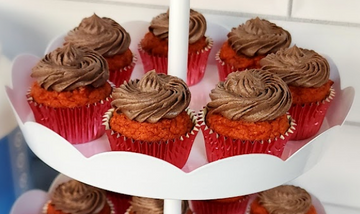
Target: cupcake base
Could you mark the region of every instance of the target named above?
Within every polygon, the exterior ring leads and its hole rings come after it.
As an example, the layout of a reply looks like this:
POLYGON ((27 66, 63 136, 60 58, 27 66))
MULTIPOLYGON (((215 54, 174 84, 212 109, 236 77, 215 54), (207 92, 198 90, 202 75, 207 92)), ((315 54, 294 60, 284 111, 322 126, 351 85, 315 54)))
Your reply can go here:
POLYGON ((303 104, 304 105, 298 104, 294 105, 289 109, 289 113, 294 119, 296 121, 297 127, 293 134, 290 138, 290 140, 301 140, 309 138, 316 135, 320 129, 322 125, 326 115, 328 109, 335 95, 335 91, 331 87, 329 95, 326 99, 322 101, 317 103, 303 104))
POLYGON ((72 144, 79 144, 88 142, 96 139, 100 137, 105 133, 105 129, 102 125, 102 117, 104 113, 110 108, 111 104, 111 96, 105 99, 96 103, 81 107, 69 108, 54 108, 42 105, 35 102, 28 94, 28 103, 34 115, 35 121, 43 125, 52 130, 64 138, 72 144))
MULTIPOLYGON (((196 53, 190 54, 188 56, 187 84, 190 86, 194 85, 201 81, 204 76, 206 69, 208 58, 213 45, 213 42, 211 38, 207 38, 208 45, 203 49, 196 53)), ((160 57, 162 56, 154 56, 150 55, 145 51, 144 51, 139 44, 139 52, 144 68, 145 73, 149 71, 154 70, 158 73, 162 73, 167 74, 168 66, 168 57, 166 56, 160 57)))
POLYGON ((114 109, 110 109, 104 116, 104 125, 107 126, 106 131, 107 136, 109 140, 111 151, 126 151, 139 153, 149 155, 161 159, 170 163, 174 165, 179 168, 182 168, 185 164, 188 158, 194 141, 199 129, 199 125, 197 123, 197 118, 194 112, 188 109, 187 112, 194 124, 194 126, 190 132, 183 136, 179 138, 165 141, 161 141, 151 142, 147 141, 130 139, 115 131, 110 129, 108 124, 111 117, 114 109))
POLYGON ((278 138, 265 140, 250 140, 234 139, 220 134, 211 129, 206 125, 205 121, 206 109, 201 112, 201 117, 202 123, 201 128, 203 133, 205 145, 207 160, 210 162, 229 157, 238 155, 247 154, 257 153, 274 155, 280 158, 284 150, 286 144, 295 130, 294 125, 295 125, 291 116, 288 114, 288 118, 290 126, 286 133, 278 138))
POLYGON ((245 214, 248 204, 250 196, 244 196, 244 197, 234 201, 224 202, 223 202, 216 200, 194 200, 190 201, 190 207, 193 212, 197 214, 245 214))
POLYGON ((132 60, 131 64, 122 68, 117 70, 109 69, 109 81, 110 81, 116 86, 114 87, 119 87, 120 85, 124 83, 124 81, 129 81, 131 77, 133 71, 137 61, 137 58, 134 54, 132 60))

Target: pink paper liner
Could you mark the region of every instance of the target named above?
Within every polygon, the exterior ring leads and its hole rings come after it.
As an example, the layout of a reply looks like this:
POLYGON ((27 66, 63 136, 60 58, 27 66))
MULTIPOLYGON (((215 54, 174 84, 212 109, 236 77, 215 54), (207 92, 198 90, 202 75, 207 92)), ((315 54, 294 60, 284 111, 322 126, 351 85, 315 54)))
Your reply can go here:
POLYGON ((133 55, 133 58, 131 64, 125 67, 118 70, 109 70, 109 81, 110 81, 116 86, 114 87, 119 87, 120 85, 124 83, 124 81, 129 81, 131 77, 133 71, 137 61, 137 59, 136 55, 133 55))
POLYGON ((116 213, 121 214, 125 213, 128 208, 129 208, 131 204, 130 205, 131 198, 132 196, 119 193, 108 191, 106 192, 108 199, 112 202, 115 212, 116 213))
POLYGON ((111 106, 111 97, 108 97, 104 100, 99 101, 99 102, 81 107, 69 108, 54 108, 39 104, 32 99, 29 94, 27 96, 29 105, 32 110, 36 122, 41 124, 52 130, 64 138, 72 144, 80 144, 88 142, 96 139, 100 137, 105 133, 105 129, 102 124, 102 119, 103 115, 111 106))
POLYGON ((295 129, 294 124, 292 117, 288 115, 290 126, 286 133, 280 137, 275 139, 263 140, 256 140, 252 141, 250 140, 234 139, 220 134, 211 129, 206 125, 205 121, 206 109, 203 109, 199 120, 202 120, 201 129, 202 130, 204 139, 206 152, 208 161, 211 162, 221 159, 237 155, 257 153, 274 155, 280 158, 284 150, 286 144, 289 140, 295 129))
POLYGON ((239 200, 240 201, 230 202, 219 202, 215 200, 191 200, 190 202, 190 206, 193 213, 200 214, 242 214, 246 213, 247 208, 250 196, 244 196, 246 197, 239 200))
POLYGON ((296 120, 297 127, 293 134, 290 138, 290 140, 301 140, 309 138, 316 135, 320 129, 322 125, 328 109, 335 95, 335 91, 331 87, 329 95, 326 99, 320 102, 316 103, 312 103, 303 105, 299 104, 297 105, 293 105, 289 110, 290 115, 296 120))
MULTIPOLYGON (((204 76, 206 69, 208 58, 213 45, 213 40, 207 37, 208 45, 203 49, 195 54, 189 54, 188 59, 187 84, 190 86, 194 85, 201 81, 204 76)), ((162 73, 167 74, 168 64, 168 60, 167 56, 163 57, 159 56, 154 56, 150 55, 143 50, 139 44, 139 54, 142 60, 144 68, 145 73, 149 71, 154 70, 158 73, 162 73)))
MULTIPOLYGON (((110 207, 110 214, 123 214, 119 212, 118 212, 115 210, 113 202, 108 198, 107 197, 107 202, 110 207)), ((49 200, 49 202, 48 200, 42 208, 42 214, 48 214, 48 206, 51 202, 51 200, 49 200)))
POLYGON ((106 133, 109 140, 111 151, 126 151, 139 153, 149 155, 161 159, 170 163, 174 165, 179 168, 182 168, 185 164, 188 158, 195 138, 199 130, 199 126, 197 123, 197 118, 194 112, 188 109, 187 112, 191 118, 194 124, 193 129, 188 133, 180 138, 164 141, 151 142, 139 140, 130 139, 115 131, 109 128, 109 123, 112 113, 115 109, 111 109, 104 115, 104 124, 106 127, 106 133))

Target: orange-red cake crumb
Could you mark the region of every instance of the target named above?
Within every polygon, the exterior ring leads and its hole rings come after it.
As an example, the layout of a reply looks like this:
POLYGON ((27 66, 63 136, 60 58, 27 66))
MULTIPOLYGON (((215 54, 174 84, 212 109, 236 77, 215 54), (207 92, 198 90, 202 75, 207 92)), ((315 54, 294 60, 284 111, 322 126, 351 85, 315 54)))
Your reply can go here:
POLYGON ((312 103, 324 100, 325 98, 329 96, 331 86, 332 86, 334 82, 330 79, 327 83, 320 87, 316 88, 315 87, 309 88, 301 87, 289 86, 290 91, 291 91, 293 102, 293 104, 303 104, 312 103))
POLYGON ((156 123, 140 122, 128 119, 124 114, 119 114, 115 112, 114 113, 110 120, 110 126, 112 130, 116 131, 129 138, 137 140, 150 141, 150 142, 154 141, 167 140, 178 138, 183 135, 191 131, 194 125, 191 120, 190 116, 184 111, 174 118, 172 119, 162 119, 156 123))
MULTIPOLYGON (((167 56, 168 52, 168 39, 161 39, 157 37, 152 33, 148 32, 141 41, 140 44, 143 50, 149 54, 151 55, 158 56, 167 56)), ((192 53, 196 53, 201 50, 205 48, 208 44, 206 40, 206 39, 205 35, 203 38, 198 41, 194 43, 189 45, 189 49, 188 50, 189 54, 192 53)))
POLYGON ((233 66, 235 70, 239 70, 252 69, 256 69, 261 68, 260 63, 259 63, 261 59, 265 57, 265 55, 261 55, 253 57, 248 57, 244 55, 238 55, 231 47, 228 42, 229 41, 225 41, 220 50, 220 54, 219 56, 221 60, 225 62, 225 64, 227 64, 233 66))
MULTIPOLYGON (((69 214, 56 209, 54 205, 50 203, 48 203, 47 208, 47 212, 45 213, 50 214, 69 214)), ((104 208, 97 214, 111 214, 111 209, 108 203, 105 203, 104 208)))
POLYGON ((130 49, 129 49, 122 54, 115 55, 111 57, 105 57, 109 67, 109 71, 117 71, 131 64, 133 60, 133 55, 130 49))
POLYGON ((30 95, 38 104, 43 104, 43 105, 55 108, 72 108, 94 103, 103 100, 107 97, 109 97, 112 91, 112 88, 110 84, 106 82, 103 86, 96 88, 90 86, 86 86, 80 87, 71 91, 55 92, 57 91, 49 91, 39 86, 38 82, 34 82, 31 88, 30 95))
MULTIPOLYGON (((251 203, 250 208, 250 214, 269 214, 266 209, 262 206, 260 204, 258 199, 256 199, 251 203)), ((317 214, 315 207, 312 205, 309 210, 306 214, 317 214)))
POLYGON ((225 136, 230 137, 234 139, 251 140, 262 140, 273 139, 278 137, 286 133, 290 126, 289 121, 286 115, 281 116, 273 120, 269 121, 251 122, 247 122, 239 120, 237 121, 228 119, 218 114, 212 114, 206 116, 206 123, 210 128, 214 130, 218 133, 225 136))

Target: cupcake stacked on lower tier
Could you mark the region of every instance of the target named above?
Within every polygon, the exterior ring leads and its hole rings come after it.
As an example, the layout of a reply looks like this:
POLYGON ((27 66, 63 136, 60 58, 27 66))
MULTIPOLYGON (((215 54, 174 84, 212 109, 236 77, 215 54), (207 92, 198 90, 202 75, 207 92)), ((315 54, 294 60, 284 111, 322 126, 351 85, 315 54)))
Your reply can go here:
MULTIPOLYGON (((155 69, 159 73, 167 74, 168 64, 168 48, 169 26, 169 11, 166 12, 154 17, 150 24, 148 32, 144 36, 139 45, 139 52, 141 57, 145 72, 147 72, 155 69)), ((190 9, 189 26, 189 34, 187 76, 187 84, 190 86, 199 82, 204 76, 207 65, 208 57, 212 48, 213 42, 211 38, 205 36, 207 25, 205 17, 200 13, 194 10, 190 9)))
POLYGON ((250 210, 249 214, 278 214, 282 213, 310 214, 317 214, 317 211, 312 203, 312 199, 310 194, 304 189, 296 186, 290 185, 282 185, 259 193, 251 203, 250 206, 250 210))
POLYGON ((126 82, 114 90, 113 95, 112 108, 104 115, 104 123, 112 151, 130 151, 150 155, 167 161, 180 168, 184 166, 187 160, 199 127, 195 113, 188 109, 191 97, 190 91, 184 81, 176 77, 163 74, 157 74, 154 70, 145 74, 141 80, 137 79, 126 82))
POLYGON ((191 213, 200 214, 245 214, 246 212, 250 196, 246 195, 247 196, 241 196, 221 199, 205 200, 192 200, 189 202, 191 211, 191 213))
POLYGON ((102 116, 110 106, 112 87, 108 80, 109 74, 107 62, 101 55, 91 49, 83 46, 78 46, 70 43, 45 55, 35 66, 32 70, 31 76, 36 80, 31 87, 27 95, 28 102, 34 114, 35 121, 49 128, 60 135, 73 144, 84 143, 99 138, 104 134, 105 130, 102 124, 102 116))
POLYGON ((327 111, 335 95, 335 91, 332 87, 333 81, 329 79, 330 73, 330 68, 329 64, 325 58, 314 51, 294 46, 290 48, 280 50, 274 54, 269 55, 260 61, 263 69, 277 75, 285 81, 288 85, 293 98, 293 102, 289 112, 296 122, 297 126, 295 133, 292 135, 291 140, 301 140, 309 138, 317 134, 322 125, 327 111))
POLYGON ((219 82, 210 94, 211 101, 207 104, 202 113, 202 126, 207 157, 209 162, 228 157, 242 154, 257 153, 265 153, 281 157, 284 148, 295 128, 291 116, 287 113, 291 105, 292 101, 291 95, 286 83, 277 76, 266 71, 257 69, 252 69, 239 72, 239 71, 230 74, 225 82, 219 82))
MULTIPOLYGON (((144 197, 132 196, 131 202, 130 200, 131 205, 125 214, 163 214, 164 212, 164 200, 162 199, 157 199, 144 197)), ((187 201, 182 201, 182 207, 181 214, 189 214, 188 203, 187 201)))
POLYGON ((106 196, 106 192, 103 190, 83 183, 75 180, 70 180, 63 183, 56 187, 54 191, 50 193, 50 200, 44 206, 43 210, 43 214, 74 214, 85 213, 108 214, 122 214, 115 211, 113 204, 106 196))

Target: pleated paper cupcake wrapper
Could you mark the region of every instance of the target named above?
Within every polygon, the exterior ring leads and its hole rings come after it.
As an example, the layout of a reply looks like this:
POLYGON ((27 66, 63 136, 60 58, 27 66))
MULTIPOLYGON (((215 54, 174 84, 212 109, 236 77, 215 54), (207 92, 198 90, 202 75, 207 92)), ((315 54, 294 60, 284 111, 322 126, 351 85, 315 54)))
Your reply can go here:
POLYGON ((289 110, 290 115, 293 117, 297 125, 296 129, 293 134, 290 138, 290 140, 301 140, 309 138, 316 135, 320 129, 322 125, 326 115, 328 109, 332 101, 335 96, 335 90, 332 88, 330 88, 330 92, 328 97, 321 102, 313 103, 302 105, 293 105, 289 110))
POLYGON ((119 193, 107 191, 107 195, 108 199, 112 202, 114 209, 116 213, 121 214, 125 213, 128 208, 130 207, 130 203, 131 199, 132 196, 119 193))
POLYGON ((220 51, 218 51, 215 56, 216 61, 218 70, 219 77, 219 81, 225 81, 227 76, 231 73, 236 71, 234 67, 231 65, 227 64, 223 61, 221 59, 219 55, 220 55, 220 51))
POLYGON ((194 111, 187 109, 187 112, 191 119, 194 124, 194 126, 192 130, 179 138, 165 141, 150 142, 128 138, 119 133, 115 131, 110 129, 109 122, 115 109, 111 108, 104 116, 104 124, 106 128, 106 133, 108 137, 110 145, 112 151, 126 151, 139 153, 149 155, 161 159, 170 163, 174 165, 179 168, 181 168, 185 165, 190 153, 193 143, 198 132, 200 127, 197 123, 197 117, 194 111))
POLYGON ((250 140, 234 139, 220 134, 216 132, 207 126, 205 122, 205 118, 207 111, 205 107, 200 113, 201 129, 203 133, 206 151, 208 161, 211 162, 221 159, 237 155, 257 153, 274 155, 280 158, 284 150, 286 144, 295 130, 295 123, 291 116, 287 115, 289 122, 290 126, 286 133, 274 139, 262 140, 250 140))
MULTIPOLYGON (((188 57, 187 84, 190 86, 194 85, 201 81, 204 76, 206 69, 207 65, 208 57, 213 46, 213 41, 211 38, 207 38, 208 44, 205 48, 198 52, 193 54, 189 54, 188 57)), ((168 66, 168 57, 153 56, 144 51, 140 45, 139 45, 138 49, 144 68, 145 73, 149 71, 154 70, 158 73, 162 73, 167 74, 168 66)))
MULTIPOLYGON (((110 208, 110 213, 108 214, 123 214, 121 213, 120 213, 115 210, 113 202, 112 203, 111 199, 107 198, 107 202, 110 208)), ((42 214, 48 214, 48 207, 51 202, 51 200, 49 200, 49 202, 48 200, 42 208, 42 214)))
POLYGON ((68 108, 54 108, 39 104, 33 100, 33 98, 28 94, 27 96, 29 105, 32 110, 36 122, 41 124, 52 130, 64 138, 72 144, 80 144, 88 142, 96 139, 100 137, 105 133, 105 129, 102 124, 102 119, 103 115, 111 106, 111 100, 112 100, 110 96, 105 99, 93 104, 90 104, 82 107, 68 108))
POLYGON ((190 203, 190 207, 194 214, 245 214, 248 204, 250 196, 245 196, 245 197, 237 201, 231 202, 221 202, 214 200, 191 200, 190 203))
POLYGON ((123 81, 129 81, 131 77, 133 71, 137 61, 138 60, 136 55, 133 55, 133 58, 131 64, 122 68, 119 70, 109 70, 109 81, 110 81, 117 87, 118 87, 125 82, 123 81))

